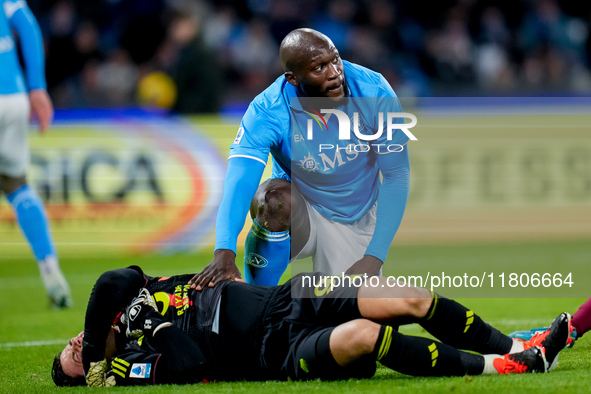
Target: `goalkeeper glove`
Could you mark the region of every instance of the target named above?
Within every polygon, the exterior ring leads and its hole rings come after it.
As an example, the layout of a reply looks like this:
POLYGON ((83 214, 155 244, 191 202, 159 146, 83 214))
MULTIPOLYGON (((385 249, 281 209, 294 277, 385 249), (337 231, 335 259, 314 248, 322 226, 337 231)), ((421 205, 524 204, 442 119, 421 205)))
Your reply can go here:
POLYGON ((108 363, 106 359, 102 359, 104 360, 96 362, 91 362, 88 372, 85 377, 86 382, 89 387, 111 387, 116 385, 116 381, 114 376, 108 376, 107 378, 108 363))
POLYGON ((125 324, 127 324, 126 335, 128 338, 137 339, 143 336, 149 338, 153 337, 158 330, 173 325, 165 319, 159 312, 155 303, 147 289, 142 288, 137 297, 133 299, 131 303, 126 309, 126 311, 121 320, 125 324))

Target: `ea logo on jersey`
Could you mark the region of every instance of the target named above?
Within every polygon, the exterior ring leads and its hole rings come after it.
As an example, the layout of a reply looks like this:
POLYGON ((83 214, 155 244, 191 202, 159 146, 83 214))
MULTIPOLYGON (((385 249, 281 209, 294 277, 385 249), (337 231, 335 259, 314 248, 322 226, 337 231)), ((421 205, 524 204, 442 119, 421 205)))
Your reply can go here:
POLYGON ((241 126, 238 130, 237 134, 233 143, 234 144, 239 144, 244 134, 244 128, 242 127, 241 126))
POLYGON ((131 321, 134 321, 137 316, 138 316, 140 311, 141 311, 141 306, 139 305, 135 305, 129 312, 129 316, 128 316, 131 321))
POLYGON ((247 264, 256 268, 262 268, 267 266, 268 264, 268 260, 262 256, 256 253, 250 253, 248 257, 247 264))

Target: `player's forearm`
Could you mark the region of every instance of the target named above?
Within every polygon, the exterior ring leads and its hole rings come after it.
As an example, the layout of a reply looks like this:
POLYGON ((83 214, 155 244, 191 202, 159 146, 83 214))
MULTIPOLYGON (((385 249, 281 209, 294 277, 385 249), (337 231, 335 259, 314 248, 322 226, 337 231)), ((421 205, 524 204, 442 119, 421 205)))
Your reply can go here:
POLYGON ((11 20, 11 25, 18 31, 26 72, 26 79, 28 90, 45 89, 46 85, 44 70, 44 63, 43 38, 38 24, 30 9, 26 5, 17 11, 16 11, 11 20))
POLYGON ((224 185, 223 196, 218 213, 216 225, 216 242, 215 249, 227 249, 236 253, 237 238, 244 225, 245 219, 250 206, 250 203, 256 191, 264 169, 263 164, 254 160, 246 158, 233 158, 229 160, 228 170, 225 178, 224 185))
POLYGON ((105 356, 106 341, 112 324, 119 313, 138 293, 139 289, 145 286, 147 279, 137 270, 130 268, 107 271, 98 279, 91 293, 86 313, 84 330, 83 359, 84 366, 86 371, 91 361, 101 361, 105 356))
POLYGON ((175 383, 177 384, 198 382, 207 377, 207 363, 206 359, 198 345, 184 332, 174 326, 170 326, 161 329, 153 336, 155 346, 162 355, 159 368, 156 371, 156 381, 159 383, 175 383))
POLYGON ((365 254, 373 256, 385 262, 389 248, 402 220, 406 207, 409 193, 410 183, 410 170, 408 162, 408 153, 391 153, 400 156, 396 158, 400 163, 388 171, 382 172, 384 179, 378 197, 377 215, 375 231, 365 254))

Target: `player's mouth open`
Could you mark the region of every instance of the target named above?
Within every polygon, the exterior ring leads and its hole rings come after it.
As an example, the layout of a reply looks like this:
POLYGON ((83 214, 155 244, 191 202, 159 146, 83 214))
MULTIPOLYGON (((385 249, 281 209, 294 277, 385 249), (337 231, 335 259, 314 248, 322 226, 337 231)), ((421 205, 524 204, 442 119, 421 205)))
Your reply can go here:
POLYGON ((332 96, 332 97, 336 96, 338 97, 343 95, 344 91, 344 86, 342 81, 336 85, 327 88, 326 92, 327 96, 332 96))

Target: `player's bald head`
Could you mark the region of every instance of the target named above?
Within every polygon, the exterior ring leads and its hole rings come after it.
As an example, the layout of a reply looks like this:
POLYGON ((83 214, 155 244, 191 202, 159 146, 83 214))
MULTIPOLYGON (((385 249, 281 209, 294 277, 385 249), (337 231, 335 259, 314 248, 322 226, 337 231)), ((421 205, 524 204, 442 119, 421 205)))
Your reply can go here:
POLYGON ((280 47, 280 57, 283 68, 285 72, 291 72, 298 73, 303 67, 307 67, 318 50, 326 50, 334 46, 331 40, 325 35, 315 30, 307 28, 295 29, 287 35, 283 40, 280 47))

